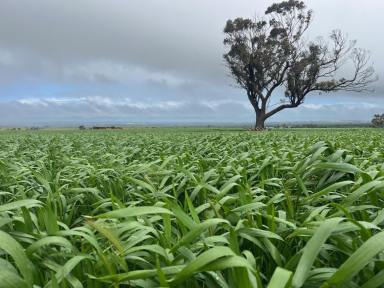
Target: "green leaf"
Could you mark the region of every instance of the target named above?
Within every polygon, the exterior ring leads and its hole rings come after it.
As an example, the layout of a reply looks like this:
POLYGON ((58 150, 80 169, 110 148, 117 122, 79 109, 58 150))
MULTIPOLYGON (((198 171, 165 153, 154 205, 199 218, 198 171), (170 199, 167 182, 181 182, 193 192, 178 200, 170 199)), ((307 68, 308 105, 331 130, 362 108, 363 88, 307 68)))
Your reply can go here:
POLYGON ((351 164, 347 163, 339 163, 325 162, 323 163, 319 163, 314 165, 315 168, 320 169, 325 169, 343 172, 345 173, 349 173, 353 174, 358 173, 362 173, 362 170, 355 166, 351 164))
POLYGON ((31 255, 39 249, 44 246, 49 245, 57 245, 71 250, 74 248, 71 243, 71 242, 64 238, 59 236, 48 236, 38 240, 29 246, 26 250, 27 255, 31 255))
POLYGON ((8 270, 4 269, 1 266, 0 275, 0 288, 24 288, 31 287, 31 285, 28 285, 27 282, 16 274, 8 270))
POLYGON ((350 185, 354 183, 353 181, 341 181, 343 182, 338 182, 331 185, 325 188, 320 191, 313 194, 312 194, 304 199, 304 201, 307 201, 319 198, 320 197, 341 188, 345 186, 350 185))
POLYGON ((152 193, 155 193, 156 191, 156 189, 150 184, 141 180, 130 177, 129 180, 135 184, 146 189, 152 193))
POLYGON ((380 232, 369 239, 365 242, 348 258, 328 281, 329 284, 339 287, 343 284, 347 282, 351 279, 362 269, 373 260, 374 257, 379 253, 384 250, 384 232, 380 232))
POLYGON ((361 197, 366 195, 369 191, 379 189, 384 188, 384 181, 378 181, 374 180, 376 181, 372 181, 361 186, 357 189, 348 195, 346 199, 342 202, 346 205, 349 205, 360 198, 361 197))
POLYGON ((256 203, 252 203, 241 206, 236 208, 231 211, 234 212, 247 212, 251 210, 259 210, 261 208, 266 206, 266 205, 260 202, 254 202, 256 203))
POLYGON ((268 238, 275 239, 282 241, 284 241, 282 237, 275 233, 265 230, 263 230, 255 228, 242 228, 237 232, 250 235, 254 237, 268 238))
POLYGON ((278 267, 277 267, 274 272, 270 281, 267 287, 268 288, 286 288, 290 287, 291 278, 292 276, 292 272, 282 268, 278 267))
POLYGON ((169 204, 172 211, 176 218, 182 225, 180 225, 182 230, 184 227, 188 228, 189 230, 196 226, 197 225, 191 217, 186 213, 184 211, 180 206, 173 203, 171 203, 169 204))
POLYGON ((40 207, 42 204, 42 202, 38 200, 32 199, 26 199, 24 200, 20 200, 5 204, 0 206, 0 213, 3 212, 19 209, 23 207, 29 208, 36 207, 40 207))
POLYGON ((384 285, 384 270, 381 270, 381 271, 371 278, 365 283, 360 287, 362 288, 372 288, 383 287, 384 285))
POLYGON ((303 249, 303 253, 301 257, 298 265, 292 279, 292 286, 298 288, 303 286, 308 276, 314 262, 323 245, 328 238, 332 232, 342 220, 342 218, 332 218, 324 221, 316 230, 314 234, 303 249))
POLYGON ((127 255, 131 253, 134 253, 138 251, 148 251, 154 254, 157 254, 168 260, 168 256, 167 253, 164 248, 158 245, 154 244, 152 245, 145 245, 137 246, 130 248, 125 251, 126 256, 127 255))
POLYGON ((197 224, 171 249, 172 252, 176 251, 179 247, 186 245, 192 241, 197 237, 201 235, 204 231, 211 227, 222 223, 229 224, 228 220, 223 219, 215 218, 213 219, 209 219, 203 222, 204 223, 197 224))
MULTIPOLYGON (((130 272, 111 275, 95 278, 104 281, 111 281, 119 283, 125 281, 140 279, 144 279, 151 278, 158 275, 158 271, 157 269, 147 270, 143 269, 143 270, 130 271, 130 272)), ((176 266, 162 267, 162 272, 166 275, 172 275, 180 273, 180 271, 186 266, 184 265, 178 265, 176 266)))
POLYGON ((20 271, 23 276, 25 281, 27 282, 30 287, 33 283, 33 265, 27 257, 22 246, 12 237, 7 233, 0 230, 0 248, 10 255, 14 260, 16 265, 20 271))
POLYGON ((200 220, 196 211, 195 207, 194 207, 192 202, 188 195, 188 193, 185 193, 185 198, 191 215, 194 221, 194 222, 199 223, 200 223, 200 220))
MULTIPOLYGON (((81 261, 88 259, 92 259, 92 257, 88 256, 75 256, 69 260, 62 266, 56 271, 55 277, 57 281, 58 284, 60 284, 71 272, 81 261)), ((51 281, 50 281, 43 287, 47 288, 50 287, 51 281)))
POLYGON ((195 260, 191 261, 181 272, 176 275, 172 281, 173 284, 181 283, 187 279, 192 275, 203 270, 205 265, 209 264, 218 259, 228 256, 235 256, 234 252, 228 247, 218 246, 220 247, 214 247, 198 256, 195 260))
POLYGON ((172 215, 173 213, 169 210, 165 208, 153 206, 143 206, 139 207, 129 207, 116 210, 112 211, 96 216, 96 218, 117 218, 136 217, 145 215, 156 214, 168 214, 172 215))
POLYGON ((249 263, 245 258, 236 255, 234 256, 230 256, 222 258, 217 259, 217 260, 205 266, 204 265, 204 270, 207 271, 217 271, 226 269, 230 268, 241 267, 249 269, 252 273, 255 273, 255 270, 249 263))

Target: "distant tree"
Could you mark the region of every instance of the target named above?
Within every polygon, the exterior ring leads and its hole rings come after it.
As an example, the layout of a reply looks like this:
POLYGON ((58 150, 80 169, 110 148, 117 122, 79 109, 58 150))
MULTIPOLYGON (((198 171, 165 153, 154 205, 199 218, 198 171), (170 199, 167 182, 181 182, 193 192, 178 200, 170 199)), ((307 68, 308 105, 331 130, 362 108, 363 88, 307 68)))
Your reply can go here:
POLYGON ((225 61, 231 73, 238 86, 246 90, 248 98, 253 107, 256 114, 256 120, 255 129, 265 129, 265 120, 284 109, 297 107, 303 103, 307 95, 312 92, 333 92, 342 90, 359 92, 366 91, 369 84, 376 80, 373 69, 369 64, 369 55, 367 51, 359 48, 355 48, 355 41, 347 41, 340 31, 332 31, 329 42, 319 38, 315 41, 308 42, 303 40, 303 36, 310 25, 312 18, 312 11, 307 9, 302 1, 289 0, 274 4, 267 8, 264 18, 254 20, 250 19, 238 18, 234 20, 228 20, 224 29, 225 36, 224 45, 228 49, 224 56, 225 61), (280 102, 270 107, 272 97, 279 88, 285 90, 285 96, 280 102), (340 69, 344 66, 353 72, 346 78, 340 76, 340 69))
POLYGON ((377 128, 382 127, 384 127, 384 112, 383 114, 379 115, 381 114, 375 114, 371 122, 373 126, 377 128))

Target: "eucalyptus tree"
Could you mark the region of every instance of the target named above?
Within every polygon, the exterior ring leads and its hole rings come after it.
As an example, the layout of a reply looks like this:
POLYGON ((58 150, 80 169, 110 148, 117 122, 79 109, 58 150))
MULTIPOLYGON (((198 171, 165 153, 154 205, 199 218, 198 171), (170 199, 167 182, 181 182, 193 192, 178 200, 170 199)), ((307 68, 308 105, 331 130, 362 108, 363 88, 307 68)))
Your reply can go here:
POLYGON ((378 128, 379 127, 384 127, 384 112, 383 114, 379 115, 381 114, 375 114, 371 122, 373 126, 374 127, 378 128))
POLYGON ((370 65, 369 54, 366 50, 355 47, 356 41, 349 41, 339 30, 334 30, 327 41, 319 37, 313 41, 307 41, 303 38, 312 21, 312 11, 306 8, 304 2, 300 1, 289 0, 274 4, 267 8, 264 17, 253 19, 239 18, 227 21, 224 30, 225 35, 224 44, 227 49, 224 58, 229 70, 237 85, 245 90, 256 114, 255 129, 264 129, 266 119, 285 109, 297 107, 303 103, 307 95, 313 92, 323 92, 328 93, 342 90, 360 92, 368 90, 369 84, 376 79, 373 67, 370 65), (271 101, 275 94, 285 95, 279 101, 271 101))

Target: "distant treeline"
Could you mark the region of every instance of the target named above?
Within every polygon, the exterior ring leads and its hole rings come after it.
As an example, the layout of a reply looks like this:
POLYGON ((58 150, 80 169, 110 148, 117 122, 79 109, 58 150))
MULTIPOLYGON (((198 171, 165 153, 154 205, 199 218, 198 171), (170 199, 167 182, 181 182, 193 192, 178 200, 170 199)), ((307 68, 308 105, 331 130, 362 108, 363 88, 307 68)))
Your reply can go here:
POLYGON ((369 128, 374 126, 369 123, 292 123, 288 124, 274 124, 268 125, 269 127, 278 128, 369 128))
POLYGON ((111 129, 123 129, 122 127, 114 126, 96 126, 90 127, 88 128, 82 125, 78 127, 80 128, 78 129, 82 130, 91 129, 96 130, 111 129))

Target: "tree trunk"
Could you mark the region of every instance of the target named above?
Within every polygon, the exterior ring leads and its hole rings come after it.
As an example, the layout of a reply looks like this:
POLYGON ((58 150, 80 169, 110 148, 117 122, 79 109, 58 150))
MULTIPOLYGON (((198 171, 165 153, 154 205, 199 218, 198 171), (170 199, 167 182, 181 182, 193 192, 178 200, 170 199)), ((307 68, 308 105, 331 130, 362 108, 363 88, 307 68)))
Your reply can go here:
POLYGON ((257 111, 256 112, 256 117, 255 130, 264 130, 265 128, 265 122, 266 118, 265 116, 265 112, 261 110, 257 111))

